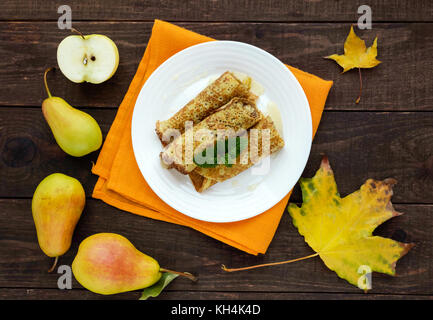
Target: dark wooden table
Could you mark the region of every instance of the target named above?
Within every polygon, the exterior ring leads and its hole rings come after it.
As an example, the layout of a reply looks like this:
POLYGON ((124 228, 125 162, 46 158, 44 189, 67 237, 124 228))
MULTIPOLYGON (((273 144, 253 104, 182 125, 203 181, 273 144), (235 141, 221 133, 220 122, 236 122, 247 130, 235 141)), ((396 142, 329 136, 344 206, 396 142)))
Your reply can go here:
MULTIPOLYGON (((359 84, 356 70, 342 75, 340 66, 321 57, 334 53, 341 53, 350 25, 358 20, 357 8, 363 1, 297 0, 151 1, 122 0, 70 1, 74 26, 85 33, 101 33, 113 38, 120 51, 120 65, 115 77, 101 85, 73 84, 58 72, 52 75, 51 91, 94 116, 106 134, 146 47, 154 18, 163 19, 212 37, 246 42, 265 49, 286 63, 335 82, 331 91, 304 176, 312 176, 318 168, 322 152, 329 156, 341 194, 345 195, 357 189, 368 178, 382 179, 392 177, 398 180, 393 201, 397 210, 406 213, 378 227, 376 234, 407 242, 416 242, 416 247, 397 264, 397 277, 373 274, 373 289, 367 295, 340 279, 317 258, 293 264, 228 275, 219 270, 221 263, 234 267, 300 257, 313 253, 292 224, 289 215, 285 213, 267 254, 256 258, 190 229, 141 217, 118 210, 90 197, 96 178, 90 171, 98 153, 77 159, 66 155, 57 145, 42 115, 40 106, 45 97, 42 76, 46 67, 56 65, 56 47, 68 33, 57 28, 59 2, 51 0, 18 1, 1 0, 0 8, 0 299, 98 299, 103 298, 138 299, 138 291, 104 298, 84 289, 74 280, 72 290, 57 290, 58 275, 46 273, 52 261, 39 250, 31 212, 31 198, 37 184, 46 176, 54 172, 61 172, 78 178, 84 185, 88 198, 85 210, 74 235, 72 247, 59 263, 70 265, 82 239, 97 232, 115 232, 125 235, 141 250, 157 258, 162 265, 195 273, 200 277, 198 284, 176 279, 159 299, 316 299, 387 299, 391 298, 418 299, 433 298, 433 3, 429 0, 368 1, 373 13, 373 30, 356 31, 370 45, 376 34, 379 39, 379 59, 384 63, 371 70, 363 70, 364 86, 361 104, 355 104, 359 84)), ((292 201, 301 202, 300 190, 296 187, 292 201)))

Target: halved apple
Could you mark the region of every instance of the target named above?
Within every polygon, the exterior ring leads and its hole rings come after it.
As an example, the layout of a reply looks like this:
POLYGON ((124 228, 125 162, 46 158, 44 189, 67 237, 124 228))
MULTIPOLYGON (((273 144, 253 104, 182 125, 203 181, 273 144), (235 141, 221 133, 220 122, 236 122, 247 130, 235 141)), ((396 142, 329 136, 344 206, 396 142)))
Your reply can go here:
POLYGON ((97 84, 104 82, 113 76, 117 69, 119 62, 119 55, 117 47, 113 41, 105 35, 93 34, 91 35, 71 35, 62 40, 57 49, 57 59, 59 67, 63 74, 70 80, 77 83, 86 82, 97 84))

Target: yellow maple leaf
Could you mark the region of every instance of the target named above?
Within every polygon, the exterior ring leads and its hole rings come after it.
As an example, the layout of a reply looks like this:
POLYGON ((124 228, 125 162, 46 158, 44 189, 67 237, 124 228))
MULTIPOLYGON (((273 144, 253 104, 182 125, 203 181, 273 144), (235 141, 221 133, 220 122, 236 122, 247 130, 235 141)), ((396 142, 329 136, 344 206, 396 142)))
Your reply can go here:
POLYGON ((372 287, 364 273, 379 272, 394 276, 396 262, 412 248, 415 244, 398 242, 394 240, 372 235, 375 228, 387 220, 402 214, 394 210, 390 200, 392 195, 392 186, 397 182, 393 179, 387 179, 381 182, 369 178, 360 189, 343 198, 339 195, 333 172, 326 157, 324 157, 320 167, 313 178, 300 178, 303 200, 301 208, 292 203, 288 205, 288 210, 293 219, 293 223, 308 244, 316 253, 301 258, 285 261, 264 264, 242 268, 230 269, 223 266, 224 270, 229 272, 245 270, 268 266, 290 263, 319 256, 328 268, 336 272, 339 277, 364 290, 368 290, 372 287))
POLYGON ((376 59, 377 53, 377 36, 374 40, 373 44, 367 49, 366 45, 364 40, 360 39, 355 33, 352 25, 349 34, 345 42, 344 47, 344 55, 333 54, 324 58, 335 60, 343 69, 343 73, 350 70, 354 68, 373 68, 382 62, 376 59))
POLYGON ((340 278, 347 280, 351 284, 359 286, 362 273, 361 270, 371 270, 391 275, 395 275, 395 265, 398 259, 405 255, 413 245, 402 243, 389 239, 372 235, 374 229, 388 219, 401 214, 395 211, 390 200, 392 193, 392 186, 397 182, 391 178, 380 182, 369 178, 360 189, 343 198, 339 195, 332 170, 326 157, 323 158, 320 168, 312 179, 301 179, 300 183, 303 196, 303 203, 301 208, 294 204, 289 205, 288 210, 293 219, 293 223, 309 245, 320 257, 328 268, 336 272, 340 278))
POLYGON ((359 38, 355 33, 352 25, 348 36, 346 39, 344 46, 344 55, 333 54, 324 58, 335 60, 343 69, 343 73, 350 70, 354 68, 358 68, 360 77, 360 91, 358 99, 357 98, 356 103, 359 103, 361 95, 362 89, 362 85, 361 68, 372 68, 376 66, 382 62, 376 59, 377 53, 377 36, 374 40, 373 44, 368 49, 365 44, 365 41, 359 38))

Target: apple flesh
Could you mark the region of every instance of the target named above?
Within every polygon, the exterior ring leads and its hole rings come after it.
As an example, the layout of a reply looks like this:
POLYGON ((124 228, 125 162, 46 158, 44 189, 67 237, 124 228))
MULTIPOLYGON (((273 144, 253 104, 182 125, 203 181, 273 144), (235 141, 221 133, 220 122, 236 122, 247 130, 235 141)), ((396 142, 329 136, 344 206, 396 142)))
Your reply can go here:
POLYGON ((95 34, 82 36, 74 35, 66 37, 59 45, 57 51, 57 59, 59 67, 63 74, 70 80, 75 83, 88 82, 96 84, 102 83, 112 77, 116 71, 119 63, 119 55, 117 47, 111 39, 103 35, 95 34))

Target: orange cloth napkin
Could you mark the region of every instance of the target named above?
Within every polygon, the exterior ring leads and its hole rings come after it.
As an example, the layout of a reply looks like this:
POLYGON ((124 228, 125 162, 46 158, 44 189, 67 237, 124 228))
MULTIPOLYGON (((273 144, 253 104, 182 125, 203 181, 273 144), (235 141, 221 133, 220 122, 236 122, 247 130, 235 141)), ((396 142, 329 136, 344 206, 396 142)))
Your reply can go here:
MULTIPOLYGON (((126 95, 119 108, 115 119, 108 134, 96 164, 91 171, 99 177, 93 192, 93 197, 101 200, 120 209, 151 218, 190 227, 237 248, 252 254, 265 253, 273 237, 290 196, 290 193, 271 209, 257 216, 244 221, 229 223, 210 223, 191 218, 175 210, 162 201, 151 189, 141 175, 134 156, 131 139, 131 119, 137 97, 144 83, 155 69, 172 55, 192 45, 214 40, 160 20, 156 20, 152 30, 152 34, 143 57, 126 95)), ((326 81, 292 67, 289 67, 303 87, 310 105, 312 117, 314 134, 317 129, 328 93, 332 85, 332 81, 326 81)))

